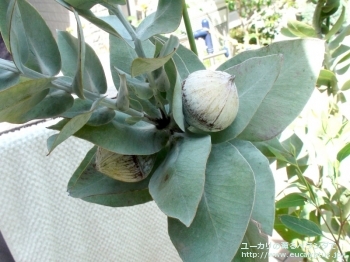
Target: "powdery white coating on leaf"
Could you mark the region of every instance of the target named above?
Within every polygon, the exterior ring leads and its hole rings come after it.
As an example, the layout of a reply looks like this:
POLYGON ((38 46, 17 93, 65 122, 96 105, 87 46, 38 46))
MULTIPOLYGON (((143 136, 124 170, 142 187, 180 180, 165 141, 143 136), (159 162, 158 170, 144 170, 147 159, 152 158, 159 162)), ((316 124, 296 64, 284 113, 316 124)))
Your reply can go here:
POLYGON ((204 70, 199 70, 189 75, 187 79, 183 83, 182 89, 183 105, 183 112, 187 123, 201 130, 209 132, 216 132, 227 128, 234 120, 238 112, 239 102, 237 90, 234 81, 235 77, 225 72, 204 70))

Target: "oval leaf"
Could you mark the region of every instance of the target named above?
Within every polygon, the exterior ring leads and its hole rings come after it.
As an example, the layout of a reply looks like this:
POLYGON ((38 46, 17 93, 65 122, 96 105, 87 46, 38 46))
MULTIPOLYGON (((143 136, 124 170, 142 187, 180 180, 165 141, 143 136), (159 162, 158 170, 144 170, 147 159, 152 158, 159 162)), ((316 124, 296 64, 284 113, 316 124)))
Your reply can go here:
POLYGON ((182 17, 183 1, 177 1, 159 0, 156 12, 149 15, 144 19, 138 27, 136 31, 138 38, 142 41, 148 39, 152 36, 159 34, 170 33, 176 30, 180 24, 182 17))
POLYGON ((199 202, 201 199, 204 187, 206 163, 210 152, 211 147, 210 136, 202 137, 188 137, 178 138, 165 160, 154 173, 151 179, 149 187, 150 193, 160 209, 169 217, 173 217, 178 219, 187 226, 189 227, 196 213, 199 202))
POLYGON ((109 27, 103 26, 103 27, 98 24, 94 21, 90 20, 92 22, 96 25, 113 35, 118 37, 122 37, 124 39, 128 40, 132 40, 132 38, 129 33, 125 28, 121 21, 114 15, 108 15, 110 16, 100 17, 97 19, 105 23, 109 27), (110 33, 111 29, 108 28, 111 27, 114 30, 111 32, 110 33), (114 31, 115 33, 111 33, 114 31))
POLYGON ((64 91, 60 90, 51 89, 49 94, 39 103, 34 107, 27 112, 21 115, 21 120, 23 123, 35 119, 42 119, 55 117, 61 114, 70 108, 73 104, 74 100, 71 94, 64 91))
POLYGON ((256 194, 253 211, 252 212, 251 218, 255 221, 260 224, 261 229, 265 234, 272 235, 274 223, 275 213, 274 203, 275 201, 275 183, 273 175, 268 161, 264 155, 253 145, 249 141, 235 140, 229 142, 237 148, 240 153, 245 159, 253 170, 256 184, 256 194))
POLYGON ((336 22, 333 26, 325 36, 325 39, 328 40, 337 33, 341 28, 343 24, 345 17, 346 13, 346 9, 344 5, 342 8, 342 11, 339 17, 336 22))
POLYGON ((23 123, 22 114, 26 113, 41 101, 43 100, 48 93, 51 79, 36 79, 34 80, 29 80, 18 84, 9 88, 0 91, 0 121, 6 121, 12 123, 23 123))
POLYGON ((330 87, 337 88, 337 81, 338 83, 336 76, 332 71, 325 69, 321 69, 316 85, 318 86, 322 86, 323 85, 327 87, 330 87))
POLYGON ((136 58, 132 63, 131 70, 131 74, 133 77, 141 75, 145 73, 151 72, 163 66, 173 55, 176 50, 175 48, 172 52, 162 57, 154 58, 136 58))
MULTIPOLYGON (((195 54, 190 50, 186 48, 182 45, 180 44, 178 48, 172 58, 175 64, 181 79, 186 79, 190 73, 200 70, 205 70, 206 68, 196 54, 195 54)), ((157 36, 157 39, 163 43, 167 42, 167 38, 163 36, 157 36)))
POLYGON ((114 119, 115 115, 115 111, 114 110, 107 107, 100 107, 95 110, 94 111, 91 116, 87 123, 87 125, 96 126, 104 125, 110 122, 114 119))
POLYGON ((118 72, 114 69, 116 68, 124 73, 131 75, 131 65, 133 60, 137 58, 137 55, 134 49, 123 39, 109 35, 110 57, 111 72, 114 84, 118 88, 120 84, 119 81, 119 77, 118 72))
POLYGON ((298 39, 296 40, 281 41, 259 49, 243 52, 232 58, 220 66, 217 70, 223 71, 248 59, 254 57, 260 57, 275 54, 282 54, 284 61, 278 77, 273 87, 267 95, 256 113, 244 131, 244 136, 238 137, 244 140, 247 135, 251 141, 262 141, 270 139, 280 133, 298 116, 313 92, 322 64, 325 50, 324 41, 316 39, 298 39))
POLYGON ((33 108, 45 98, 49 91, 48 89, 47 89, 40 92, 38 92, 29 96, 15 104, 6 108, 6 109, 0 111, 0 122, 4 122, 5 121, 11 123, 18 124, 25 123, 25 122, 22 117, 23 115, 24 114, 33 108))
POLYGON ((350 143, 349 143, 343 147, 338 153, 337 156, 337 160, 340 162, 346 158, 350 155, 350 143))
POLYGON ((307 198, 303 196, 298 193, 292 193, 288 195, 287 195, 278 201, 276 203, 276 208, 287 208, 291 207, 302 206, 306 204, 307 198))
POLYGON ((152 199, 148 191, 149 178, 139 182, 133 183, 127 183, 116 180, 102 174, 95 169, 95 156, 97 149, 95 145, 87 154, 71 178, 68 184, 68 191, 71 197, 79 198, 85 201, 107 206, 116 207, 132 206, 133 205, 142 204, 151 201, 152 199))
POLYGON ((87 123, 91 116, 92 112, 90 111, 83 114, 78 115, 69 120, 65 124, 62 128, 60 133, 58 134, 52 135, 47 141, 47 146, 50 154, 54 149, 54 148, 71 136, 84 126, 87 123))
POLYGON ((230 74, 236 76, 235 81, 239 97, 239 108, 238 113, 234 121, 230 126, 223 130, 212 134, 213 143, 218 143, 230 140, 238 136, 239 134, 247 140, 254 140, 254 134, 245 133, 245 129, 258 111, 266 96, 273 86, 279 74, 282 63, 282 57, 279 55, 271 55, 271 56, 252 58, 247 60, 240 64, 226 70, 224 71, 230 74))
MULTIPOLYGON (((169 138, 169 133, 164 130, 158 130, 152 125, 139 124, 140 122, 132 126, 126 123, 124 118, 123 123, 115 118, 113 121, 107 124, 99 126, 93 126, 85 125, 73 135, 79 138, 89 141, 106 149, 120 154, 135 155, 149 155, 160 151, 166 144, 169 138)), ((50 127, 50 129, 61 130, 69 120, 63 120, 57 124, 50 127)), ((116 114, 120 114, 117 111, 116 114)))
POLYGON ((280 221, 287 227, 292 230, 302 235, 311 237, 314 236, 321 236, 323 235, 321 230, 316 223, 306 219, 296 218, 298 217, 287 215, 283 215, 279 216, 280 221))
POLYGON ((171 59, 164 67, 170 83, 170 89, 168 93, 167 91, 167 100, 172 101, 170 104, 169 112, 173 114, 173 117, 176 123, 182 131, 185 131, 185 122, 183 113, 182 96, 182 81, 174 63, 171 59))
MULTIPOLYGON (((93 49, 89 45, 85 44, 85 64, 83 74, 83 87, 93 92, 97 92, 100 94, 104 94, 107 89, 107 83, 104 71, 101 63, 93 49)), ((59 47, 62 55, 62 70, 63 74, 67 76, 74 77, 78 69, 79 45, 79 40, 67 32, 63 31, 58 31, 57 34, 59 47)))
POLYGON ((24 0, 18 0, 9 8, 13 9, 8 10, 10 26, 9 34, 11 54, 16 65, 23 74, 30 74, 31 70, 47 76, 54 76, 61 70, 61 60, 59 51, 55 40, 49 28, 43 19, 33 6, 24 0))
POLYGON ((170 238, 178 251, 183 261, 197 262, 198 261, 231 261, 236 253, 246 232, 254 202, 255 192, 255 183, 253 173, 249 165, 234 146, 228 143, 222 143, 213 146, 208 160, 206 172, 206 178, 204 192, 195 217, 190 227, 186 227, 178 219, 168 218, 168 230, 170 238))
POLYGON ((124 111, 124 112, 128 110, 130 105, 129 100, 129 94, 127 85, 126 78, 125 74, 119 74, 120 81, 120 85, 118 89, 118 93, 116 101, 116 106, 119 111, 124 111))
POLYGON ((295 20, 293 20, 287 22, 287 27, 292 34, 299 37, 303 38, 308 37, 317 37, 317 34, 314 28, 306 23, 295 20))

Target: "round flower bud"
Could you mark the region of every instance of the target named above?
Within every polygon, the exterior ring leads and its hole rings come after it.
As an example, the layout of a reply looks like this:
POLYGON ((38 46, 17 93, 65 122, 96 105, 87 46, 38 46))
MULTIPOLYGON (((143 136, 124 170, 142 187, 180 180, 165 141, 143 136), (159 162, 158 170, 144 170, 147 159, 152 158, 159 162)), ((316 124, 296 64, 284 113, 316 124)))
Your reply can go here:
POLYGON ((225 72, 204 70, 200 70, 190 74, 187 79, 184 80, 182 86, 182 91, 183 111, 186 121, 189 125, 197 128, 203 131, 210 132, 215 132, 220 131, 228 127, 234 120, 237 114, 239 105, 239 100, 237 90, 234 81, 235 77, 225 72))
POLYGON ((125 182, 137 182, 142 180, 146 178, 150 173, 153 167, 155 160, 155 155, 124 155, 115 153, 99 147, 96 154, 96 170, 114 179, 119 180, 125 182))

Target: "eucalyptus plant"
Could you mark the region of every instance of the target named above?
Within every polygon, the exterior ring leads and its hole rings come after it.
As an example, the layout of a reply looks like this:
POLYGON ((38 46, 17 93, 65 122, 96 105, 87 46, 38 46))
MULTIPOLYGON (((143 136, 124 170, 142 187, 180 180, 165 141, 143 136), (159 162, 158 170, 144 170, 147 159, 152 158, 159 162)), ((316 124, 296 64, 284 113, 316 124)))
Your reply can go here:
MULTIPOLYGON (((92 147, 72 176, 68 184, 69 195, 93 203, 114 207, 121 207, 142 204, 153 200, 168 217, 168 231, 170 238, 183 261, 238 261, 242 255, 240 249, 241 243, 249 243, 247 250, 263 254, 269 250, 253 248, 256 244, 267 242, 267 236, 272 234, 274 222, 274 180, 267 158, 255 147, 254 143, 272 139, 282 132, 300 113, 313 91, 323 60, 325 42, 315 39, 302 39, 278 42, 257 50, 243 52, 223 63, 215 70, 231 75, 237 89, 239 106, 236 117, 227 128, 214 132, 191 126, 183 112, 183 85, 192 73, 202 70, 211 74, 194 53, 180 44, 176 35, 170 35, 180 24, 185 6, 183 1, 159 0, 156 12, 147 16, 136 29, 124 18, 119 5, 125 4, 125 0, 55 0, 76 15, 78 38, 65 31, 57 31, 57 43, 44 21, 35 9, 26 0, 0 0, 0 24, 5 43, 12 55, 13 62, 0 60, 0 120, 12 123, 25 123, 34 119, 61 117, 61 121, 49 128, 60 132, 48 138, 47 145, 49 153, 68 138, 74 136, 91 142, 92 147), (108 94, 106 77, 102 65, 93 49, 85 42, 80 17, 84 18, 110 34, 110 69, 118 94, 115 99, 108 94), (137 168, 143 175, 140 179, 120 181, 124 171, 118 173, 116 162, 137 168), (108 8, 110 15, 105 17, 96 17, 90 9, 98 3, 108 8), (116 160, 109 162, 109 155, 116 160)), ((203 101, 210 101, 219 108, 225 103, 215 89, 209 89, 203 93, 203 101)), ((191 95, 186 95, 187 105, 191 105, 191 95)))
POLYGON ((350 48, 348 43, 350 32, 350 26, 346 18, 348 6, 344 1, 324 1, 320 0, 308 4, 314 6, 314 11, 312 21, 289 21, 282 31, 286 36, 304 38, 311 37, 324 39, 326 43, 326 49, 324 66, 321 70, 316 84, 318 89, 314 94, 317 98, 318 106, 303 113, 293 126, 295 133, 288 139, 279 143, 278 139, 263 142, 257 145, 265 155, 276 159, 279 168, 285 167, 288 179, 288 183, 285 189, 279 194, 276 209, 275 229, 286 241, 295 243, 299 246, 290 252, 321 254, 317 257, 317 261, 349 261, 350 254, 349 241, 350 232, 349 225, 350 210, 348 172, 346 165, 350 152, 350 135, 348 90, 350 86, 349 72, 350 64, 350 48), (329 243, 328 247, 323 243, 329 243))

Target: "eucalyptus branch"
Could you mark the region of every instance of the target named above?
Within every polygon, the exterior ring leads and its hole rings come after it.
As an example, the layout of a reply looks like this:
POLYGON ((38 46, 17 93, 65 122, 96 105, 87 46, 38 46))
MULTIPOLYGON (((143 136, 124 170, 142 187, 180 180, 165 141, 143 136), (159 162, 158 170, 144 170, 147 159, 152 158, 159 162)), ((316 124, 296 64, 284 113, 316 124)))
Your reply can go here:
POLYGON ((116 15, 121 22, 132 38, 134 42, 135 46, 135 50, 138 56, 141 57, 145 57, 145 55, 141 42, 136 33, 134 29, 131 25, 129 21, 125 18, 118 4, 118 7, 111 5, 106 6, 116 15))
POLYGON ((315 207, 321 218, 324 222, 333 239, 329 239, 327 236, 326 238, 333 241, 337 245, 338 249, 342 256, 344 262, 346 262, 344 255, 340 246, 339 241, 333 233, 331 229, 323 215, 321 210, 319 207, 318 201, 317 201, 313 191, 312 190, 309 184, 305 179, 303 176, 302 172, 297 164, 296 166, 297 172, 298 177, 308 190, 310 194, 311 199, 314 203, 313 204, 315 207))
MULTIPOLYGON (((144 121, 155 125, 157 123, 154 121, 149 120, 151 119, 146 113, 137 111, 137 110, 129 108, 129 109, 124 112, 125 113, 131 116, 138 117, 139 117, 144 121)), ((68 93, 72 94, 72 92, 70 84, 59 79, 57 79, 51 82, 56 89, 62 90, 68 93)), ((115 100, 110 98, 104 97, 100 103, 100 105, 102 105, 115 110, 119 110, 117 108, 116 102, 115 100)), ((101 96, 95 93, 88 91, 89 90, 84 90, 84 96, 88 99, 94 101, 100 98, 101 96)))
POLYGON ((189 16, 187 8, 187 5, 185 0, 183 0, 183 18, 185 26, 188 39, 189 40, 190 48, 194 54, 195 53, 198 57, 198 53, 195 41, 193 34, 193 32, 189 16))
POLYGON ((317 3, 314 13, 312 22, 315 29, 316 33, 318 37, 318 38, 322 39, 322 33, 320 20, 321 16, 322 9, 326 1, 327 0, 319 0, 317 3))
MULTIPOLYGON (((116 6, 108 5, 108 7, 118 18, 122 23, 130 35, 135 45, 135 50, 138 56, 141 57, 146 57, 143 49, 142 44, 136 33, 134 29, 131 25, 125 18, 121 10, 120 9, 119 4, 116 8, 116 6)), ((158 97, 158 93, 153 75, 151 73, 147 73, 147 78, 150 84, 150 86, 154 91, 154 96, 159 105, 160 109, 164 111, 165 112, 164 106, 163 105, 160 101, 158 97)))
POLYGON ((316 207, 317 209, 320 214, 320 215, 326 226, 332 236, 334 240, 334 242, 338 248, 339 251, 342 257, 343 262, 346 262, 346 260, 343 252, 340 246, 339 239, 336 238, 336 237, 331 230, 331 229, 328 224, 326 220, 323 216, 321 212, 321 211, 317 205, 316 207))

